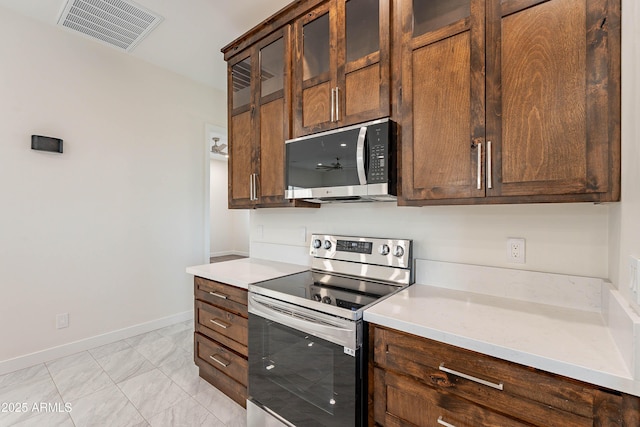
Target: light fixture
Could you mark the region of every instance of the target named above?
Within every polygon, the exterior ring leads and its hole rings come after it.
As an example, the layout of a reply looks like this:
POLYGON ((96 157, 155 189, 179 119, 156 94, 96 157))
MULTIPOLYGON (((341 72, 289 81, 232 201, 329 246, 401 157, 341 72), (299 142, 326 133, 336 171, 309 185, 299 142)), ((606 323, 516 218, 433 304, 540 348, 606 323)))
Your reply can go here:
POLYGON ((223 155, 228 158, 228 152, 226 151, 227 147, 227 144, 221 143, 223 144, 218 145, 219 140, 220 142, 220 137, 213 137, 212 139, 214 143, 211 147, 211 153, 216 154, 223 155))

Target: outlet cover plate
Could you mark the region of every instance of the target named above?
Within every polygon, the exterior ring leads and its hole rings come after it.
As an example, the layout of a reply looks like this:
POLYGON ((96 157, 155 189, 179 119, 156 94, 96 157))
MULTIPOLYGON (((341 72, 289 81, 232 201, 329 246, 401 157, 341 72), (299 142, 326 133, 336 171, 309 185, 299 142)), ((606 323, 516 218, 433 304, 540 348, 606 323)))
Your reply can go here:
POLYGON ((57 329, 61 329, 69 327, 69 317, 68 313, 64 313, 56 315, 56 327, 57 329))
POLYGON ((507 238, 507 258, 508 262, 513 263, 525 264, 526 256, 525 238, 507 238))

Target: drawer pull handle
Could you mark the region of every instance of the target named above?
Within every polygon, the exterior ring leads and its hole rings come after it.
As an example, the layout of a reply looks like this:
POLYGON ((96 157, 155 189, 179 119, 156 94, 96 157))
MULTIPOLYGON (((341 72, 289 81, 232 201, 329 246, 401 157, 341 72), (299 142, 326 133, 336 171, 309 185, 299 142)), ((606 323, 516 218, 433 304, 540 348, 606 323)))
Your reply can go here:
POLYGON ((457 427, 445 421, 444 421, 442 416, 439 416, 437 420, 437 423, 446 427, 457 427))
POLYGON ((230 326, 232 325, 228 324, 227 324, 217 319, 210 319, 210 322, 219 327, 226 329, 230 326))
POLYGON ((226 300, 228 297, 226 295, 215 292, 209 292, 210 295, 226 300))
POLYGON ((467 379, 474 382, 500 390, 503 390, 503 383, 497 384, 460 372, 445 367, 444 362, 439 365, 439 370, 467 379))
POLYGON ((209 356, 212 360, 226 368, 227 367, 230 365, 230 362, 228 362, 223 359, 218 359, 217 356, 219 355, 213 355, 209 356))

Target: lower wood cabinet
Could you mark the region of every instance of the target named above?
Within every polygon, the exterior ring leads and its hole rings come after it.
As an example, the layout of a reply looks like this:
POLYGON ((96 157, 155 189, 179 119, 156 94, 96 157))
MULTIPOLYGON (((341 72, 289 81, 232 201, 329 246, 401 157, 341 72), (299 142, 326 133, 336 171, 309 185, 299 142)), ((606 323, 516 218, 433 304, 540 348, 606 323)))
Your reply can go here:
POLYGON ((369 409, 369 425, 392 426, 558 426, 640 426, 640 399, 585 383, 416 336, 370 324, 369 409))
POLYGON ((247 358, 248 330, 247 291, 243 289, 230 285, 196 277, 194 281, 195 301, 194 305, 195 321, 194 346, 194 360, 199 369, 199 375, 242 406, 246 408, 248 365, 247 358))

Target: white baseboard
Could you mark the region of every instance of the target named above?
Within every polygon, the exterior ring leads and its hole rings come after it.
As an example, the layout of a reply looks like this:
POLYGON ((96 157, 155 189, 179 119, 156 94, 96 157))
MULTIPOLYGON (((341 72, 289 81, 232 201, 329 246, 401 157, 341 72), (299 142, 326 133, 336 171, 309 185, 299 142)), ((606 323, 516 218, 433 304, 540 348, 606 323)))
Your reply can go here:
POLYGON ((108 344, 184 321, 193 319, 194 314, 193 310, 188 311, 110 332, 69 343, 10 359, 2 361, 0 361, 0 376, 8 373, 63 357, 100 346, 108 344))

